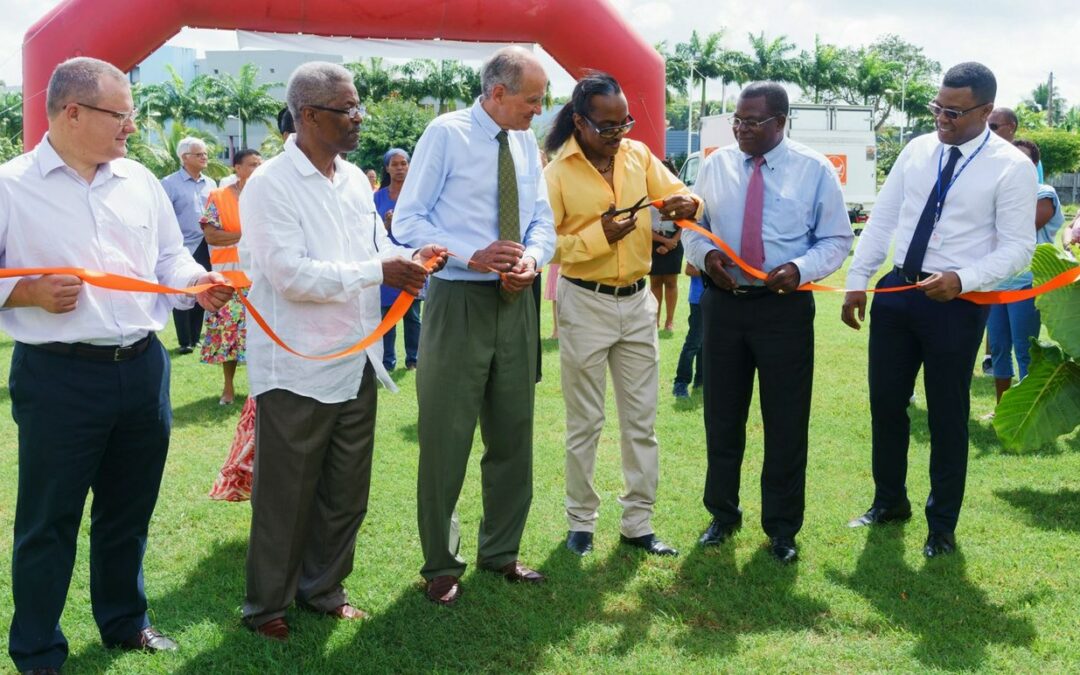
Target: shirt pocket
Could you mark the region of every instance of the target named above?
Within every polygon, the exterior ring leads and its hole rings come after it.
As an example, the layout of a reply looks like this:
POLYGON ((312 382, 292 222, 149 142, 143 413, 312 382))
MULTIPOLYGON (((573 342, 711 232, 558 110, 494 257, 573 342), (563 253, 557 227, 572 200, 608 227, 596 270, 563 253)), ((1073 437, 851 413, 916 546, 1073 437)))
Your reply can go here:
POLYGON ((125 201, 113 200, 108 204, 96 200, 92 206, 94 218, 98 223, 99 232, 106 235, 101 239, 105 254, 115 265, 120 264, 129 275, 152 279, 158 256, 158 223, 153 216, 157 211, 148 199, 142 199, 140 195, 132 197, 129 192, 125 201))
POLYGON ((767 209, 763 221, 763 238, 768 241, 786 244, 792 244, 806 241, 812 226, 812 201, 804 197, 781 194, 774 198, 771 208, 767 209))

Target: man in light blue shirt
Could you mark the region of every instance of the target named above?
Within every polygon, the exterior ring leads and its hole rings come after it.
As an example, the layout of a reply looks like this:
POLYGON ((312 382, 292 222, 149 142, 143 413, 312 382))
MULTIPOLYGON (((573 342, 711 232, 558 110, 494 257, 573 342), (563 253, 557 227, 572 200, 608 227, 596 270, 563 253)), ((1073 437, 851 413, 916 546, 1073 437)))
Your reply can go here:
POLYGON ((705 203, 702 225, 718 235, 751 264, 768 274, 764 282, 746 276, 707 237, 688 230, 684 237, 688 262, 701 270, 706 289, 702 297, 705 422, 708 458, 704 503, 713 520, 699 541, 703 546, 719 545, 742 525, 739 488, 748 412, 757 371, 765 436, 762 480, 762 525, 771 542, 770 553, 784 564, 796 560, 795 537, 803 523, 808 435, 813 369, 813 322, 815 310, 812 293, 795 291, 800 284, 821 279, 840 267, 850 249, 853 235, 837 176, 826 157, 784 137, 789 100, 783 87, 770 81, 748 85, 741 93, 733 120, 738 144, 722 148, 705 159, 695 189, 705 203))
MULTIPOLYGON (((209 271, 211 267, 208 246, 204 238, 200 222, 211 191, 216 188, 215 181, 202 173, 208 163, 208 152, 206 144, 200 139, 193 137, 186 137, 177 144, 177 153, 182 166, 178 171, 161 179, 161 183, 172 204, 184 241, 184 245, 198 263, 209 271)), ((200 306, 189 310, 173 310, 174 321, 181 355, 190 353, 198 346, 201 336, 204 313, 200 306)))
POLYGON ((431 123, 418 142, 394 215, 394 235, 404 243, 424 241, 447 247, 455 257, 430 280, 417 374, 419 457, 418 515, 428 599, 441 605, 453 604, 461 594, 458 581, 467 566, 458 552, 459 539, 454 511, 463 483, 478 418, 485 449, 481 466, 484 510, 477 550, 478 566, 516 582, 540 583, 545 577, 519 563, 518 551, 532 496, 532 437, 538 337, 536 305, 522 293, 553 254, 556 237, 535 137, 528 127, 540 110, 548 78, 534 55, 518 47, 497 51, 481 70, 483 95, 471 108, 443 115, 431 123))

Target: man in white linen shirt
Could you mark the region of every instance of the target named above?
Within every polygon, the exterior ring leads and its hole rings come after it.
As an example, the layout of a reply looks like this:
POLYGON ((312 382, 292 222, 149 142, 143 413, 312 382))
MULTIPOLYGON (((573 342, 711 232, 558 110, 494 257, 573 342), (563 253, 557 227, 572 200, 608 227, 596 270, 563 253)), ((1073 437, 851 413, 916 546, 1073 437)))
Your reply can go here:
MULTIPOLYGON (((95 621, 106 646, 153 651, 176 649, 176 644, 149 625, 142 569, 149 521, 155 505, 168 449, 171 421, 168 356, 154 334, 165 326, 170 308, 190 308, 195 301, 189 296, 118 292, 83 284, 78 277, 58 274, 0 280, 0 327, 15 339, 9 382, 13 416, 19 428, 19 484, 15 515, 12 578, 14 609, 8 651, 20 671, 57 672, 67 657, 68 646, 59 624, 74 566, 77 536, 88 491, 93 490, 90 539, 90 592, 95 621)), ((47 89, 48 135, 31 151, 0 166, 0 268, 84 267, 177 287, 225 281, 219 274, 206 272, 185 249, 170 201, 154 176, 138 163, 125 159, 127 136, 135 130, 133 102, 126 76, 111 64, 91 58, 74 58, 57 66, 47 89)), ((232 296, 232 289, 221 285, 196 297, 205 310, 216 311, 232 296)))
MULTIPOLYGON (((894 268, 877 283, 879 289, 917 283, 919 289, 876 295, 871 310, 869 349, 869 389, 872 424, 872 465, 876 491, 870 510, 848 524, 855 527, 909 519, 912 513, 905 487, 910 426, 907 408, 918 371, 923 366, 931 444, 930 469, 931 489, 925 509, 929 532, 923 551, 926 558, 951 553, 955 548, 955 532, 964 492, 968 451, 968 423, 972 372, 989 309, 957 297, 962 292, 987 290, 1029 266, 1035 244, 1036 172, 1029 158, 987 128, 996 93, 996 81, 990 69, 970 61, 951 67, 930 107, 938 133, 913 139, 902 151, 884 185, 857 246, 847 279, 847 288, 862 289, 884 261, 895 240, 894 268)), ((841 319, 855 330, 865 318, 866 292, 846 293, 841 319)))
MULTIPOLYGON (((376 213, 370 184, 362 171, 338 156, 357 147, 363 112, 350 72, 339 65, 312 61, 297 68, 287 84, 287 102, 297 127, 281 154, 262 165, 247 183, 239 204, 245 234, 239 246, 243 264, 252 280, 249 298, 285 342, 302 353, 320 355, 340 350, 372 332, 381 321, 379 284, 384 283, 417 295, 428 274, 421 262, 436 257, 445 264, 445 249, 431 245, 415 251, 392 245, 376 213)), ((285 351, 259 329, 248 334, 247 358, 251 395, 256 396, 256 444, 244 622, 264 637, 284 641, 290 632, 284 614, 295 598, 305 608, 344 619, 363 619, 367 614, 349 604, 341 581, 352 571, 356 534, 366 514, 376 412, 375 378, 393 390, 394 386, 382 365, 381 340, 359 354, 327 361, 302 359, 285 351)))

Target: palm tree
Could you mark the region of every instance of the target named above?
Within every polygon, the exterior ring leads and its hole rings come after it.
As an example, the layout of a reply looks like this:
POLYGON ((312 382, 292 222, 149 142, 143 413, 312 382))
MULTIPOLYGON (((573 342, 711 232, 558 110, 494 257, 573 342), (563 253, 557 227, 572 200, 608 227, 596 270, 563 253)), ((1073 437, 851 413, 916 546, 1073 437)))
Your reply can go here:
POLYGON ((401 88, 397 78, 401 67, 393 65, 384 65, 383 59, 379 57, 369 57, 366 62, 362 61, 345 64, 345 67, 353 73, 354 83, 361 99, 375 101, 383 100, 395 92, 399 92, 401 88))
POLYGON ((23 97, 21 92, 5 92, 0 95, 0 138, 14 139, 22 134, 23 121, 22 112, 23 97))
POLYGON ((694 29, 688 42, 676 44, 673 60, 682 61, 687 77, 694 86, 701 85, 701 110, 704 114, 706 99, 706 86, 708 81, 720 77, 723 71, 721 67, 720 56, 723 51, 720 44, 723 32, 714 32, 709 34, 702 40, 694 29))
POLYGON ((803 50, 795 64, 798 84, 803 90, 805 94, 809 93, 813 103, 821 103, 823 97, 832 98, 848 79, 842 50, 835 45, 822 43, 819 35, 815 35, 814 51, 810 53, 803 50))
POLYGON ((407 62, 400 68, 405 77, 403 94, 417 101, 427 98, 434 99, 436 116, 449 103, 459 101, 469 101, 479 93, 472 89, 478 79, 471 77, 472 69, 458 62, 448 60, 436 61, 429 59, 418 59, 407 62))
POLYGON ((782 35, 770 41, 765 36, 763 32, 758 35, 748 34, 752 53, 746 72, 749 80, 769 80, 781 82, 796 82, 797 78, 794 59, 787 55, 797 47, 788 41, 786 36, 782 35))
POLYGON ((687 84, 690 78, 690 69, 688 63, 668 52, 667 41, 660 41, 653 46, 665 62, 665 73, 666 77, 665 90, 666 102, 670 102, 679 96, 688 96, 688 89, 687 84))
POLYGON ((143 165, 159 178, 175 172, 180 168, 177 146, 184 137, 192 136, 202 139, 206 144, 210 158, 205 173, 216 180, 228 175, 230 169, 215 157, 221 151, 212 135, 202 131, 190 128, 178 122, 172 124, 170 129, 167 133, 162 124, 150 117, 139 122, 137 131, 129 136, 127 142, 128 156, 143 165))
POLYGON ((207 94, 209 79, 207 75, 199 75, 189 83, 182 78, 171 65, 166 65, 170 78, 161 84, 137 84, 133 90, 136 106, 142 117, 156 117, 163 122, 173 120, 183 125, 193 120, 215 123, 220 119, 209 102, 207 94))
POLYGON ((207 88, 219 121, 234 113, 240 122, 241 149, 247 148, 247 126, 249 122, 263 123, 275 118, 283 104, 270 94, 269 90, 283 85, 279 83, 257 83, 258 67, 250 63, 246 63, 241 68, 237 78, 227 73, 208 79, 207 88))

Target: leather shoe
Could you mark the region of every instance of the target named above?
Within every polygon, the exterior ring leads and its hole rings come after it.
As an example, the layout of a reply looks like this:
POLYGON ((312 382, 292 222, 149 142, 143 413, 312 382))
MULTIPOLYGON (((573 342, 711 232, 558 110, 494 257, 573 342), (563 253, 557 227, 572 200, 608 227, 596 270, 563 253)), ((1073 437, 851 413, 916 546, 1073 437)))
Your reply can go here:
POLYGON ((698 544, 702 546, 713 546, 721 544, 732 536, 737 530, 741 528, 741 520, 733 524, 725 524, 714 518, 699 539, 698 544))
POLYGON ((579 556, 584 556, 593 550, 593 533, 585 531, 569 531, 566 540, 566 548, 573 553, 579 556))
POLYGON ((950 554, 954 552, 956 547, 955 534, 948 532, 932 532, 928 534, 923 550, 924 557, 931 558, 950 554))
POLYGON ((848 526, 854 528, 870 525, 904 521, 910 519, 912 514, 910 502, 905 500, 902 504, 889 508, 873 506, 863 515, 849 521, 848 526))
POLYGON ((461 589, 458 578, 450 575, 442 575, 434 578, 427 582, 425 593, 426 597, 431 601, 437 604, 445 606, 453 605, 459 598, 461 594, 461 589))
POLYGON ((666 544, 653 533, 632 538, 622 534, 621 533, 620 538, 622 543, 645 550, 648 554, 663 556, 678 556, 678 551, 666 544))
POLYGON ((517 583, 543 583, 547 578, 542 574, 525 566, 519 561, 516 560, 496 570, 488 570, 501 574, 507 581, 517 583))
POLYGON ((324 614, 342 620, 361 620, 368 619, 369 615, 364 611, 355 607, 348 603, 345 603, 330 611, 324 614))
POLYGON ((772 537, 770 540, 770 554, 779 562, 783 564, 794 563, 797 559, 797 548, 794 539, 790 537, 772 537))
POLYGON ((171 651, 177 650, 178 646, 176 642, 151 626, 147 626, 134 635, 115 646, 117 646, 126 651, 144 651, 148 652, 171 651))
POLYGON ((20 671, 22 675, 58 675, 59 671, 57 668, 47 667, 40 668, 37 668, 20 671))
POLYGON ((244 622, 247 627, 257 634, 268 639, 280 642, 284 642, 288 640, 289 636, 289 626, 284 618, 279 617, 256 626, 251 625, 250 623, 244 622))

